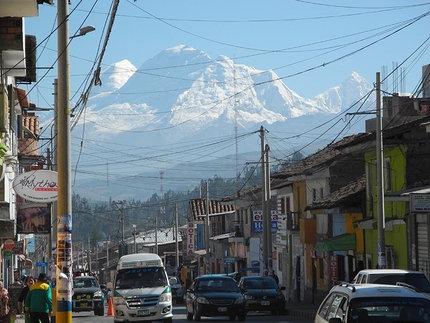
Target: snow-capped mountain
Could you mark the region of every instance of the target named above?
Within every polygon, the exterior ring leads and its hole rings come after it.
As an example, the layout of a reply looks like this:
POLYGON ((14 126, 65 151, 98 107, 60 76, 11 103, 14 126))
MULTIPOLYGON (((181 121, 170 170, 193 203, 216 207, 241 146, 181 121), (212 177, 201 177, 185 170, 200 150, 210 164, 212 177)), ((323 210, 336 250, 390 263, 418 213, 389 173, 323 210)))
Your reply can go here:
MULTIPOLYGON (((237 133, 253 133, 262 126, 272 131, 293 134, 299 134, 322 124, 348 108, 372 90, 372 86, 355 72, 351 72, 344 82, 312 98, 303 98, 287 86, 273 70, 266 71, 236 63, 225 55, 212 60, 205 52, 184 45, 180 45, 163 51, 136 68, 127 59, 114 64, 101 73, 102 86, 94 89, 86 107, 85 118, 81 118, 75 129, 79 131, 85 121, 85 138, 123 145, 125 143, 143 143, 153 146, 154 151, 163 145, 198 140, 202 142, 207 139, 219 138, 237 133)), ((144 198, 141 190, 142 182, 136 175, 130 176, 116 180, 110 180, 108 189, 105 182, 91 179, 80 185, 74 186, 74 190, 90 197, 96 192, 106 198, 124 199, 133 198, 144 198), (125 189, 123 182, 135 184, 125 189)), ((223 168, 216 172, 220 177, 235 177, 235 148, 233 144, 225 154, 230 156, 215 164, 222 164, 223 168)), ((196 171, 205 169, 203 160, 192 160, 200 166, 185 164, 178 166, 173 171, 177 176, 186 176, 187 171, 200 178, 210 178, 214 175, 196 171)), ((241 154, 258 152, 259 144, 255 145, 255 138, 249 138, 253 151, 240 150, 241 154)), ((157 191, 158 182, 154 188, 145 183, 145 193, 157 191)), ((157 171, 144 174, 144 178, 157 178, 157 171)), ((161 162, 155 166, 167 171, 171 164, 163 165, 161 162)), ((364 121, 358 127, 357 132, 364 131, 364 121)), ((141 167, 137 169, 155 169, 141 167)), ((180 183, 184 187, 185 179, 180 183)))
POLYGON ((209 129, 215 132, 217 128, 237 124, 238 129, 246 129, 262 124, 278 126, 294 118, 316 114, 333 115, 347 108, 361 98, 372 89, 371 85, 353 71, 342 84, 310 99, 302 98, 285 84, 272 70, 265 71, 237 63, 225 56, 221 56, 214 60, 202 51, 184 45, 180 45, 161 52, 147 61, 137 69, 128 61, 124 60, 115 64, 102 73, 101 78, 104 84, 97 94, 90 98, 86 119, 94 125, 90 131, 102 136, 106 134, 112 137, 112 128, 118 136, 125 130, 146 129, 146 130, 171 129, 164 136, 165 141, 178 140, 209 129))

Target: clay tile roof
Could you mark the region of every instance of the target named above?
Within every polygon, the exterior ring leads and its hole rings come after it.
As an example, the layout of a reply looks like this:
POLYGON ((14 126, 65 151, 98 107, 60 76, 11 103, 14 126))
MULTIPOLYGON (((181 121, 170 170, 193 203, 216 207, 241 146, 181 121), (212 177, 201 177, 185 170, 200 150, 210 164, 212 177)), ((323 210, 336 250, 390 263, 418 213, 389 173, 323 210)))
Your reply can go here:
MULTIPOLYGON (((202 220, 207 213, 206 208, 206 199, 190 199, 188 207, 188 213, 193 219, 198 220, 202 220)), ((221 204, 221 201, 215 200, 209 200, 209 215, 211 216, 224 214, 229 213, 234 213, 235 209, 234 205, 226 204, 221 204)))
POLYGON ((307 174, 311 174, 314 172, 331 164, 335 161, 342 157, 341 147, 346 145, 350 145, 355 142, 362 141, 363 136, 364 137, 368 138, 369 134, 367 133, 361 133, 346 137, 337 142, 333 144, 328 145, 321 150, 276 173, 270 175, 275 178, 286 178, 297 175, 307 174))
POLYGON ((323 198, 319 199, 315 201, 310 205, 305 208, 305 210, 322 209, 328 209, 332 208, 355 201, 355 198, 359 197, 365 190, 365 176, 363 175, 355 180, 350 182, 346 185, 323 198))

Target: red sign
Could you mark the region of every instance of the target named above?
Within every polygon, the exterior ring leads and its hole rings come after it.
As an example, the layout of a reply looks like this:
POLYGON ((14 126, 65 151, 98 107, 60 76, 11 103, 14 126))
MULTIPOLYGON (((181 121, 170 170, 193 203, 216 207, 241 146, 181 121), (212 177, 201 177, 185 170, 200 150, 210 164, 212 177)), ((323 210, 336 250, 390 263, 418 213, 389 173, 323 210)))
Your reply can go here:
POLYGON ((332 255, 331 257, 330 255, 330 276, 331 286, 335 285, 335 283, 338 279, 338 264, 337 257, 336 255, 332 255))
POLYGON ((8 250, 12 250, 14 247, 15 246, 15 242, 11 239, 6 239, 4 242, 4 249, 8 250))

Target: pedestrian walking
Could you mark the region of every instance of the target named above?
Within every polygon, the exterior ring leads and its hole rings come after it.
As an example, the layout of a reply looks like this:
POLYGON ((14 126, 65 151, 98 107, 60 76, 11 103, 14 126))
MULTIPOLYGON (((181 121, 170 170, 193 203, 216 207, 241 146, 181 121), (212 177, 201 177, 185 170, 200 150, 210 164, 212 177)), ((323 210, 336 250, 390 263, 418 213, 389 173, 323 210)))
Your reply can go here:
POLYGON ((52 311, 52 299, 51 288, 47 281, 48 281, 47 277, 45 273, 40 273, 37 279, 39 281, 31 286, 24 302, 25 308, 26 313, 30 313, 31 323, 50 323, 50 318, 52 311))
POLYGON ((11 302, 8 291, 5 287, 4 289, 3 281, 1 279, 0 282, 0 323, 9 323, 10 318, 11 314, 11 302))
MULTIPOLYGON (((24 311, 25 300, 30 288, 35 282, 35 278, 32 276, 26 276, 24 280, 24 285, 26 286, 22 289, 17 301, 18 307, 18 314, 20 315, 25 314, 24 311)), ((25 315, 25 323, 30 323, 30 317, 29 315, 25 315)))

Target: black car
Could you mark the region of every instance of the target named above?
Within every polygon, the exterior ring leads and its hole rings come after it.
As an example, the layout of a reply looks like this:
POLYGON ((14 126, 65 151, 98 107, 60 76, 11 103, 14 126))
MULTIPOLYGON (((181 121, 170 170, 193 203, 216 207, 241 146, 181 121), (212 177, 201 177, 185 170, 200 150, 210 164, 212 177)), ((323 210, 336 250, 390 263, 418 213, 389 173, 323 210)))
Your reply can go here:
POLYGON ((210 317, 221 316, 227 316, 231 320, 235 320, 236 316, 238 317, 239 321, 245 321, 246 316, 245 301, 243 296, 235 280, 227 275, 204 275, 196 278, 190 285, 186 293, 186 300, 187 320, 193 320, 193 316, 196 321, 200 321, 202 316, 210 317))
POLYGON ((72 308, 72 312, 93 311, 95 315, 102 316, 104 315, 104 295, 96 278, 92 276, 78 276, 73 278, 73 285, 72 308))
POLYGON ((286 287, 279 287, 273 278, 268 276, 267 277, 259 276, 247 276, 241 278, 239 282, 239 287, 242 291, 245 299, 246 307, 246 311, 269 311, 273 315, 285 313, 285 297, 282 292, 286 287))

